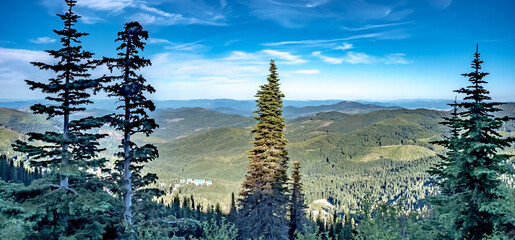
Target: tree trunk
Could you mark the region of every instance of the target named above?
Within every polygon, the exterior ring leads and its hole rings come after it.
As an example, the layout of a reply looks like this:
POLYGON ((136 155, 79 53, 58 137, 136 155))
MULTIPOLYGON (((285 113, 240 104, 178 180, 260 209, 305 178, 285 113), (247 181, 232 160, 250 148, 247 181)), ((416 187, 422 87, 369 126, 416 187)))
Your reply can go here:
MULTIPOLYGON (((125 91, 125 106, 124 129, 124 140, 123 144, 124 150, 124 160, 123 164, 124 170, 124 186, 125 190, 124 203, 124 218, 126 222, 132 225, 132 212, 131 208, 132 204, 132 186, 130 165, 131 163, 130 140, 130 132, 131 128, 130 123, 130 100, 128 95, 127 97, 127 91, 125 91)), ((124 82, 124 86, 126 89, 129 81, 129 67, 127 66, 125 70, 124 82)), ((125 59, 128 60, 129 58, 129 47, 131 43, 129 39, 125 59)))

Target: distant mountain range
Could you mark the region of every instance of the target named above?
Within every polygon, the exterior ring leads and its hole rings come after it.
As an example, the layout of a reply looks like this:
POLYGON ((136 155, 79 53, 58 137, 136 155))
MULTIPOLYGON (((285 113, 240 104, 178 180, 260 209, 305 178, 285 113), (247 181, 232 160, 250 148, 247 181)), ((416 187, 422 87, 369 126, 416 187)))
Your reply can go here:
MULTIPOLYGON (((293 118, 313 112, 313 107, 319 106, 327 109, 321 111, 339 111, 351 113, 359 113, 370 112, 359 110, 367 108, 372 111, 381 109, 379 107, 390 107, 384 109, 392 109, 405 108, 410 109, 423 108, 437 110, 449 110, 450 108, 447 104, 452 102, 452 100, 436 99, 416 99, 412 100, 373 101, 361 100, 352 101, 338 100, 285 100, 283 104, 286 118, 293 118), (350 103, 361 103, 369 106, 354 106, 350 103), (337 104, 339 106, 330 106, 337 104), (338 104, 342 102, 346 104, 338 104)), ((164 108, 177 109, 187 107, 198 107, 212 110, 223 113, 232 114, 236 114, 247 117, 252 116, 252 112, 256 109, 256 102, 252 100, 216 99, 195 99, 193 100, 154 100, 155 104, 158 109, 166 109, 164 108)), ((50 103, 45 100, 4 100, 0 99, 0 107, 16 109, 27 109, 32 105, 36 103, 50 103)), ((88 106, 89 110, 107 110, 111 111, 116 105, 116 101, 111 99, 97 99, 94 104, 88 106)))
MULTIPOLYGON (((321 112, 335 111, 352 114, 365 113, 380 110, 391 110, 403 108, 412 109, 421 108, 437 110, 448 110, 451 108, 447 105, 452 100, 432 99, 416 99, 414 100, 374 101, 356 100, 358 101, 332 100, 284 100, 284 115, 285 119, 293 119, 299 117, 312 115, 321 112)), ((195 99, 191 100, 153 100, 158 110, 167 109, 193 108, 195 107, 207 109, 218 112, 228 114, 236 114, 245 117, 251 117, 256 108, 256 103, 252 100, 214 99, 195 99)), ((94 104, 88 106, 87 115, 102 115, 113 111, 116 104, 116 100, 108 99, 96 99, 94 104)), ((37 103, 43 103, 48 104, 48 100, 4 100, 0 99, 0 107, 15 109, 26 111, 33 105, 37 103)))

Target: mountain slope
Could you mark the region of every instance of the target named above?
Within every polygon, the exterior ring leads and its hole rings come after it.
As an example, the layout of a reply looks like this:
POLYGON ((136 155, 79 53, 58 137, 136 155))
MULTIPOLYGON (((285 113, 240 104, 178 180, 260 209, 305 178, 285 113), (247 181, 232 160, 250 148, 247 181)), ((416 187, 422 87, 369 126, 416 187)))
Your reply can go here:
POLYGON ((400 107, 386 107, 373 104, 364 104, 356 102, 348 101, 343 101, 338 103, 330 105, 311 106, 307 106, 299 108, 291 106, 284 107, 284 117, 287 119, 291 119, 299 117, 311 116, 321 112, 328 112, 333 111, 345 113, 350 114, 355 114, 366 113, 381 110, 389 110, 400 109, 400 107))
MULTIPOLYGON (((364 114, 352 115, 336 112, 328 112, 320 113, 315 116, 295 119, 287 122, 286 136, 289 140, 287 147, 291 161, 301 161, 306 198, 310 202, 321 198, 328 199, 338 199, 342 202, 332 202, 339 207, 355 205, 360 199, 364 198, 366 192, 358 189, 368 189, 373 196, 391 200, 403 197, 410 199, 412 206, 418 206, 420 200, 433 189, 418 184, 428 177, 425 172, 434 161, 433 157, 438 148, 428 143, 428 139, 441 135, 444 130, 438 123, 447 113, 428 110, 399 110, 373 112, 364 114), (337 126, 349 126, 343 129, 337 126)), ((237 192, 246 172, 247 161, 245 152, 251 149, 250 142, 252 138, 249 128, 219 128, 192 135, 159 145, 161 158, 150 164, 150 169, 158 174, 161 180, 174 184, 181 178, 200 178, 213 180, 213 187, 189 188, 181 190, 184 195, 192 193, 211 203, 222 200, 227 203, 230 192, 237 192)))
POLYGON ((196 108, 166 109, 158 110, 156 113, 152 114, 159 126, 154 135, 154 136, 166 139, 170 141, 171 140, 187 136, 187 135, 194 134, 208 130, 223 127, 251 127, 254 123, 252 119, 233 114, 225 114, 206 109, 194 107, 196 108))

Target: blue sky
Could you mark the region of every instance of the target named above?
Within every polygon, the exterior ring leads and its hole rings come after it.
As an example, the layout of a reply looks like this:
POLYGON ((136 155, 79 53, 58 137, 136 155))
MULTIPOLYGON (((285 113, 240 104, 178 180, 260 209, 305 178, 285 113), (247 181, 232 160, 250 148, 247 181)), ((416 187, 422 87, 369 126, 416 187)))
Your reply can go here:
MULTIPOLYGON (((286 99, 316 99, 379 100, 427 98, 454 99, 453 90, 465 86, 468 81, 459 74, 468 72, 477 41, 484 61, 484 70, 491 73, 487 87, 495 101, 515 101, 515 1, 509 0, 305 0, 248 0, 244 1, 226 0, 79 0, 75 10, 82 18, 77 25, 78 30, 91 33, 82 39, 84 48, 95 53, 95 57, 114 56, 116 33, 122 29, 125 22, 139 21, 149 33, 150 37, 143 55, 154 64, 141 72, 157 90, 152 99, 184 99, 219 98, 252 99, 259 86, 266 81, 269 60, 273 58, 277 64, 286 99)), ((0 99, 18 99, 41 98, 41 94, 29 90, 23 80, 27 79, 43 81, 53 75, 29 65, 30 61, 53 62, 43 50, 59 48, 59 41, 51 29, 61 29, 63 24, 55 14, 64 11, 64 0, 21 0, 17 1, 4 1, 0 13, 1 28, 3 32, 0 36, 0 99)), ((98 68, 93 75, 105 74, 105 68, 98 68)))

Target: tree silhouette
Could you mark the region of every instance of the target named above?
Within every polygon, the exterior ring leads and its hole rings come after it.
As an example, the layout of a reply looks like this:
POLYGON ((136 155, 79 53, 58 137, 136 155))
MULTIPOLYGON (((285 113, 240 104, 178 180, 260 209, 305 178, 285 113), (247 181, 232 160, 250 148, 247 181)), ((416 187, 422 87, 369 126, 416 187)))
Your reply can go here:
POLYGON ((123 151, 115 155, 121 159, 117 161, 115 170, 112 174, 113 178, 120 183, 124 188, 119 190, 114 190, 123 194, 124 204, 124 219, 128 224, 132 225, 133 221, 133 201, 144 198, 151 189, 142 189, 140 188, 154 182, 158 179, 155 174, 150 174, 142 175, 142 171, 144 164, 158 157, 158 150, 154 145, 150 144, 139 146, 130 139, 135 134, 141 133, 149 136, 158 126, 153 119, 148 116, 147 111, 154 111, 155 109, 153 102, 145 97, 145 93, 152 93, 156 90, 150 85, 146 84, 146 80, 142 75, 138 75, 136 71, 151 64, 150 60, 144 58, 139 56, 139 50, 143 50, 145 43, 142 41, 148 39, 148 32, 143 30, 142 26, 137 22, 125 23, 124 30, 118 33, 118 37, 115 41, 121 43, 117 50, 119 49, 118 58, 104 58, 101 62, 106 64, 110 70, 116 69, 120 71, 120 75, 114 76, 106 76, 103 78, 106 83, 103 88, 107 92, 109 97, 114 97, 118 99, 121 104, 116 108, 124 111, 110 116, 110 125, 116 129, 123 132, 123 139, 121 145, 123 151))
POLYGON ((304 196, 302 192, 302 186, 300 172, 300 162, 294 160, 293 164, 292 179, 293 180, 292 187, 291 195, 290 212, 290 216, 289 233, 290 239, 294 239, 297 233, 305 234, 308 230, 306 228, 308 224, 305 211, 306 207, 304 200, 304 196))
POLYGON ((90 92, 99 85, 99 80, 91 79, 88 71, 96 67, 96 62, 92 58, 93 53, 82 50, 79 38, 89 34, 76 31, 74 26, 79 16, 74 13, 75 0, 65 0, 68 8, 65 14, 56 14, 64 21, 64 29, 53 31, 61 37, 62 48, 55 50, 46 50, 56 61, 52 64, 36 62, 31 63, 40 69, 54 71, 56 75, 47 82, 26 81, 32 90, 38 90, 49 95, 46 99, 52 101, 52 105, 36 104, 30 108, 36 114, 45 114, 49 118, 61 118, 63 124, 60 132, 28 133, 29 142, 17 141, 13 146, 14 150, 24 153, 30 158, 30 164, 36 168, 43 167, 49 171, 44 178, 27 188, 16 188, 11 196, 17 196, 16 200, 28 209, 38 209, 28 219, 35 223, 31 230, 30 238, 53 238, 57 236, 73 238, 78 236, 82 238, 101 239, 106 227, 108 209, 112 206, 111 197, 102 190, 104 183, 88 170, 104 167, 105 159, 98 157, 98 153, 104 149, 99 148, 98 140, 106 135, 96 134, 92 129, 101 127, 106 119, 90 117, 75 120, 71 119, 72 114, 81 112, 85 110, 84 105, 92 103, 90 99, 90 92))

